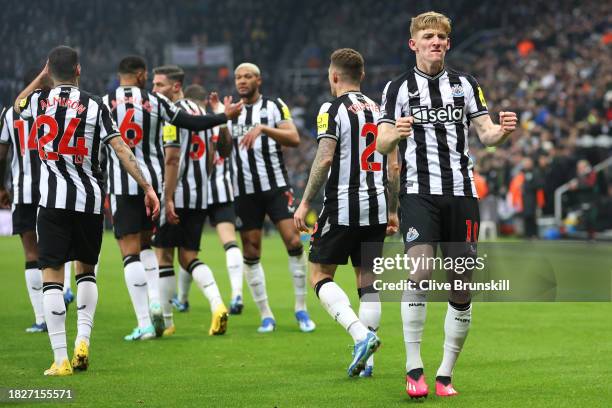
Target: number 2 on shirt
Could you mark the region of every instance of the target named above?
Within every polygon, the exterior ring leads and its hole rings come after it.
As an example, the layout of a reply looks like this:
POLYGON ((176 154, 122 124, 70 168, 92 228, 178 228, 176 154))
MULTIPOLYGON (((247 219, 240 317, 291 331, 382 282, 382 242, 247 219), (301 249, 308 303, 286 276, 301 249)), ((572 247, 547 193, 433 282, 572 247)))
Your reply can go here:
POLYGON ((74 161, 77 164, 82 164, 84 156, 87 156, 89 152, 86 146, 84 137, 76 137, 76 146, 70 146, 71 140, 81 120, 78 118, 72 118, 65 129, 59 143, 57 151, 44 151, 45 145, 53 142, 58 135, 58 123, 54 117, 46 115, 41 115, 36 118, 31 131, 30 138, 33 137, 32 134, 36 135, 41 127, 46 126, 46 132, 38 141, 38 149, 41 160, 49 160, 54 161, 59 160, 59 155, 71 155, 75 156, 74 161))
POLYGON ((380 162, 368 161, 369 158, 374 154, 376 147, 377 130, 377 126, 373 123, 367 123, 362 127, 361 134, 362 137, 367 137, 368 134, 372 134, 374 138, 370 144, 366 146, 361 155, 360 161, 361 165, 361 170, 370 172, 375 171, 382 171, 382 165, 380 162))

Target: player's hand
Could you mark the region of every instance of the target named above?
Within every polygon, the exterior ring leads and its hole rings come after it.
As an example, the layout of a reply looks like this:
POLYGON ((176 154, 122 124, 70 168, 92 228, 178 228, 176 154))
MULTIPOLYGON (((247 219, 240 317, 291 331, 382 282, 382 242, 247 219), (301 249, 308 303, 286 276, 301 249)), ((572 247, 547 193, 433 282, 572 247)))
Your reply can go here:
POLYGON ((256 139, 261 135, 262 131, 261 126, 257 125, 251 129, 247 132, 239 143, 239 147, 240 146, 246 149, 250 149, 252 148, 254 144, 256 139))
POLYGON ((160 203, 156 193, 150 185, 145 192, 145 197, 144 197, 147 216, 154 220, 158 218, 160 210, 160 203))
POLYGON ((166 199, 165 205, 166 211, 166 216, 167 220, 170 224, 175 225, 179 223, 180 219, 178 215, 177 215, 175 211, 175 207, 173 199, 166 199))
POLYGON ((388 219, 386 231, 386 235, 389 236, 396 234, 399 228, 399 221, 398 214, 396 213, 391 213, 388 215, 388 219))
POLYGON ((305 219, 308 213, 310 207, 308 203, 303 200, 298 207, 294 214, 294 222, 296 229, 300 232, 310 232, 305 222, 305 219))
POLYGON ((5 209, 10 208, 11 204, 10 195, 6 189, 2 188, 0 188, 0 208, 1 208, 5 209))
POLYGON ((396 128, 400 139, 406 139, 412 135, 412 128, 414 119, 411 115, 407 117, 403 117, 399 118, 396 122, 396 128))
POLYGON ((503 111, 499 113, 499 123, 504 133, 504 134, 508 134, 512 132, 516 129, 517 121, 517 117, 516 113, 512 112, 505 112, 503 111))
POLYGON ((231 120, 235 119, 239 116, 243 106, 241 101, 240 101, 236 103, 232 103, 232 98, 231 96, 227 96, 225 97, 224 98, 224 113, 226 114, 227 118, 231 120))
POLYGON ((209 103, 213 112, 217 113, 220 106, 220 101, 217 92, 211 92, 209 96, 209 103))

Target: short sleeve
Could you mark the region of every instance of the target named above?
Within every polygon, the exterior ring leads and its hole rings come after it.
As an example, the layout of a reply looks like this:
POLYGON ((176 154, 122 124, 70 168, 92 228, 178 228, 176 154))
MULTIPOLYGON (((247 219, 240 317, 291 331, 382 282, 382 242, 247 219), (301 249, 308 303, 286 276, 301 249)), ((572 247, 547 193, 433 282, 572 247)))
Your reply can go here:
POLYGON ((383 91, 381 105, 381 116, 377 124, 386 123, 394 125, 397 119, 401 117, 402 113, 402 106, 401 102, 398 98, 399 89, 401 85, 402 81, 389 81, 383 91))
POLYGON ((35 95, 37 100, 40 94, 40 90, 36 90, 30 94, 19 102, 20 116, 24 119, 31 119, 34 115, 32 109, 32 100, 35 95))
POLYGON ((178 114, 179 108, 163 95, 155 93, 154 95, 156 96, 159 102, 160 116, 164 121, 172 123, 178 114))
POLYGON ((320 107, 319 112, 317 116, 317 141, 323 138, 330 138, 338 141, 337 116, 337 104, 326 102, 320 107))
POLYGON ((279 97, 273 101, 274 103, 274 119, 276 124, 286 121, 290 121, 292 120, 290 111, 287 105, 279 97))
POLYGON ((105 104, 101 103, 100 106, 100 138, 104 143, 108 143, 113 137, 121 136, 116 124, 111 115, 109 109, 105 104))
POLYGON ((8 113, 9 109, 5 108, 4 108, 0 116, 0 143, 3 144, 10 144, 10 134, 9 127, 6 120, 6 117, 8 113))
POLYGON ((467 117, 470 119, 487 114, 488 114, 488 110, 486 100, 484 96, 484 92, 474 77, 468 76, 466 78, 469 84, 468 90, 470 90, 466 93, 466 97, 467 117))

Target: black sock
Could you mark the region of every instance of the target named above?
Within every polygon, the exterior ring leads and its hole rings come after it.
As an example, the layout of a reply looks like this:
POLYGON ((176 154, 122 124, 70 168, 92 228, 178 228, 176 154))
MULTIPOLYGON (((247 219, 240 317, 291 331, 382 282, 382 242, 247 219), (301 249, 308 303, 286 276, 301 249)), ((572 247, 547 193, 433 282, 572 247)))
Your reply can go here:
POLYGON ((409 371, 408 371, 407 375, 412 379, 415 381, 419 381, 418 380, 423 374, 423 368, 416 368, 409 371))
POLYGON ((451 385, 451 377, 449 376, 437 376, 436 379, 436 381, 441 383, 445 386, 448 386, 450 383, 451 385))

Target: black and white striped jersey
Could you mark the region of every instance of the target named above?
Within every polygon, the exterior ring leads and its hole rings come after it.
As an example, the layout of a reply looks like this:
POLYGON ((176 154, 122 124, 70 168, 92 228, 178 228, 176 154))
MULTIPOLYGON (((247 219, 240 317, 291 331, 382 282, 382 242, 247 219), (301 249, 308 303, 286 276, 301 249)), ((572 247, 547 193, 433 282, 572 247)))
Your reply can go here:
POLYGON ((270 99, 262 96, 252 105, 245 105, 239 117, 229 125, 234 143, 232 157, 232 164, 234 168, 234 192, 235 196, 262 192, 282 187, 289 186, 289 181, 284 163, 281 145, 272 138, 264 134, 257 138, 252 148, 248 150, 238 145, 247 132, 258 124, 264 124, 275 128, 282 122, 291 120, 290 110, 281 99, 270 99))
MULTIPOLYGON (((29 132, 32 127, 33 119, 24 120, 15 112, 13 108, 9 108, 3 111, 0 121, 0 143, 9 145, 12 149, 11 171, 12 177, 13 196, 12 199, 13 204, 38 204, 39 196, 40 162, 36 137, 35 132, 29 132)), ((0 180, 2 184, 6 180, 0 180)))
POLYGON ((378 122, 394 124, 398 118, 412 116, 414 120, 412 135, 398 144, 402 160, 401 169, 401 191, 409 193, 477 197, 473 173, 473 163, 469 156, 468 137, 468 130, 471 119, 488 113, 486 102, 481 88, 473 77, 450 69, 445 69, 433 77, 426 74, 415 67, 386 85, 382 100, 382 118, 378 122))
MULTIPOLYGON (((135 86, 120 86, 114 91, 103 97, 104 103, 108 106, 115 121, 118 125, 123 139, 132 150, 147 180, 157 192, 161 192, 163 181, 164 162, 163 147, 161 136, 161 127, 164 121, 172 121, 178 112, 178 108, 164 96, 156 93, 151 93, 135 86)), ((142 190, 137 183, 122 167, 113 149, 109 148, 107 169, 109 180, 109 193, 117 195, 134 195, 143 194, 142 190)))
MULTIPOLYGON (((174 196, 175 208, 206 209, 208 204, 207 193, 208 181, 207 162, 208 140, 212 134, 212 129, 197 132, 182 128, 178 128, 174 125, 166 124, 163 129, 163 137, 164 147, 180 147, 180 160, 177 185, 174 196)), ((191 100, 182 99, 175 102, 176 107, 183 110, 192 115, 206 115, 205 110, 191 100)))
POLYGON ((24 120, 33 119, 32 130, 36 134, 39 157, 42 162, 40 180, 40 206, 55 209, 64 209, 88 213, 101 213, 105 194, 103 187, 103 174, 100 168, 99 160, 100 142, 108 143, 112 138, 121 135, 101 97, 95 96, 74 86, 61 85, 50 90, 36 91, 20 102, 21 116, 24 120))
MULTIPOLYGON (((233 172, 231 162, 232 162, 231 157, 225 158, 221 157, 215 149, 213 160, 213 165, 208 183, 208 205, 227 203, 233 201, 233 191, 232 178, 233 172)), ((213 134, 209 142, 209 146, 213 146, 213 141, 215 144, 219 136, 219 128, 217 127, 213 129, 213 134)))
POLYGON ((377 122, 381 116, 378 104, 359 92, 348 92, 329 102, 322 104, 317 117, 317 140, 324 138, 331 138, 337 141, 335 152, 325 188, 325 194, 323 210, 328 216, 329 224, 360 226, 378 225, 387 223, 386 185, 387 181, 387 161, 386 156, 376 152, 377 122))

